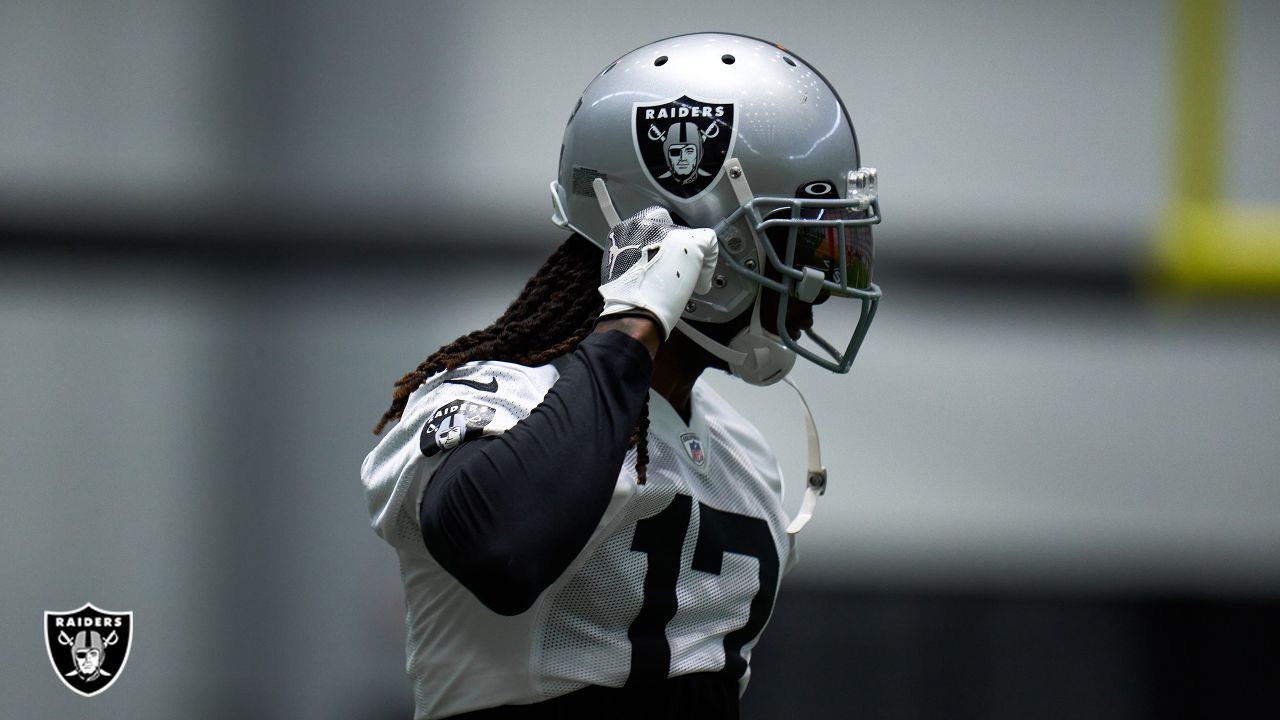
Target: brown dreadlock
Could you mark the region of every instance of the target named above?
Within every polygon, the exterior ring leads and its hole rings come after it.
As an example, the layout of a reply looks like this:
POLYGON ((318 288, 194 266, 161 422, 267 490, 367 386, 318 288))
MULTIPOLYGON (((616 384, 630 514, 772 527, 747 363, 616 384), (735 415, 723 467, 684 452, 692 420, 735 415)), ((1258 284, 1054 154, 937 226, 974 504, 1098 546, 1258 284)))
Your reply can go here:
MULTIPOLYGON (((481 360, 504 361, 533 367, 546 364, 556 357, 572 351, 593 329, 602 308, 602 299, 597 291, 600 281, 601 250, 580 235, 574 234, 560 245, 528 281, 520 294, 492 325, 463 336, 437 350, 395 384, 391 405, 372 431, 379 435, 387 424, 400 419, 410 395, 429 378, 440 372, 454 369, 468 362, 481 360)), ((647 459, 648 405, 646 400, 630 441, 637 449, 636 470, 639 484, 646 480, 647 459)))

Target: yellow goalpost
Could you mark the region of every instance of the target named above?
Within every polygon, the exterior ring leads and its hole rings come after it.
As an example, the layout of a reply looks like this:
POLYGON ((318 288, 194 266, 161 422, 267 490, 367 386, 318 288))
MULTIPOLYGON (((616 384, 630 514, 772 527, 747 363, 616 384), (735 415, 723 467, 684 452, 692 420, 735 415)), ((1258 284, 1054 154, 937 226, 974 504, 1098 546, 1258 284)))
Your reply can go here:
POLYGON ((1224 131, 1225 112, 1231 101, 1227 80, 1229 64, 1230 0, 1175 0, 1172 74, 1174 98, 1170 200, 1156 233, 1156 263, 1162 284, 1185 290, 1280 291, 1280 206, 1235 204, 1223 197, 1223 177, 1229 146, 1224 131))

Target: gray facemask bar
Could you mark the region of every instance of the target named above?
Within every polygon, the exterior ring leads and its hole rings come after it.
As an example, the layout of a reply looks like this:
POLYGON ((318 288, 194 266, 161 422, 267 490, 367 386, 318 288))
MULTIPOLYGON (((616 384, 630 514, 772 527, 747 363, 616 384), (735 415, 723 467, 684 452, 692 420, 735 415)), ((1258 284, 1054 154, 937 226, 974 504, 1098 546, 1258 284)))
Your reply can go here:
POLYGON ((881 220, 877 178, 874 169, 865 168, 849 173, 847 198, 817 199, 774 197, 752 197, 716 226, 717 236, 721 236, 733 223, 746 219, 757 244, 773 267, 784 279, 777 281, 744 266, 730 253, 721 253, 721 260, 734 271, 780 294, 777 312, 777 328, 784 328, 790 300, 794 297, 811 303, 824 288, 834 296, 861 299, 861 308, 858 323, 846 349, 842 352, 812 331, 805 332, 830 357, 824 357, 800 345, 785 332, 778 333, 778 340, 790 350, 824 368, 842 374, 849 371, 877 310, 882 291, 872 282, 865 288, 849 287, 846 247, 848 227, 878 224, 881 220), (814 268, 798 269, 793 267, 799 227, 836 227, 838 238, 839 275, 838 281, 829 280, 814 268), (801 217, 802 210, 812 208, 830 208, 869 211, 868 217, 851 219, 811 219, 801 217), (785 258, 780 258, 764 232, 771 227, 789 228, 785 258), (790 217, 765 219, 764 214, 790 207, 790 217))

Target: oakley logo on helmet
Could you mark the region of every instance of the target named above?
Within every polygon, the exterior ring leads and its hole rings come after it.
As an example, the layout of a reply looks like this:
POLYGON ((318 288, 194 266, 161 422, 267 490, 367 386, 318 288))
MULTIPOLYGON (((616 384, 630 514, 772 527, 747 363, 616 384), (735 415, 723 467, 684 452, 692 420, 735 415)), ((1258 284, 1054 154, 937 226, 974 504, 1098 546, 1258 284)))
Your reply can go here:
POLYGON ((102 692, 117 680, 128 659, 132 634, 132 612, 106 612, 87 603, 77 610, 66 612, 45 612, 45 634, 48 656, 56 674, 69 689, 85 697, 92 697, 102 692))
POLYGON ((839 198, 839 193, 836 191, 834 183, 824 180, 820 180, 807 183, 798 188, 796 193, 796 197, 801 198, 820 198, 835 199, 839 198))
POLYGON ((675 100, 655 105, 635 104, 634 109, 634 136, 636 152, 650 180, 663 191, 681 199, 693 198, 709 188, 719 175, 725 159, 732 150, 735 126, 734 104, 730 102, 712 102, 695 100, 686 95, 675 100))

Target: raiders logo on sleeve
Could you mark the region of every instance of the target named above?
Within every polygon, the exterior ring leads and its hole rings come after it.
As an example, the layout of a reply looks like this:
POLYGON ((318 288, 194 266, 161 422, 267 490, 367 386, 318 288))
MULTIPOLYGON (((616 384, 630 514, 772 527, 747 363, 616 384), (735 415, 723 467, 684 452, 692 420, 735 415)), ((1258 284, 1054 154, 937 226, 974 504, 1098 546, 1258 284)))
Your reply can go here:
POLYGON ((424 427, 420 437, 420 447, 424 455, 428 457, 453 449, 463 442, 480 436, 495 416, 497 410, 490 406, 469 400, 455 399, 436 409, 424 427))

